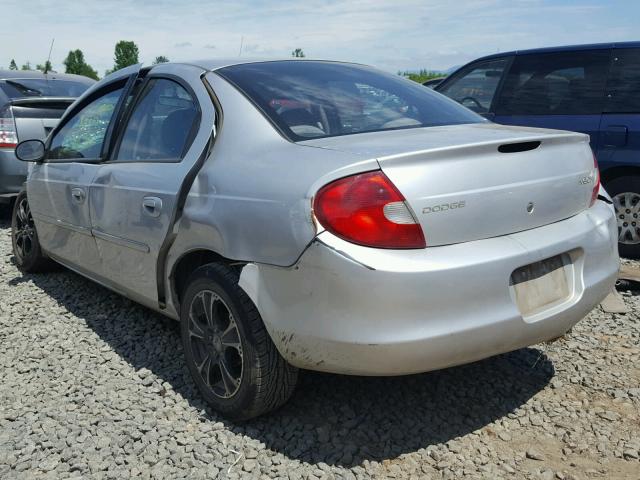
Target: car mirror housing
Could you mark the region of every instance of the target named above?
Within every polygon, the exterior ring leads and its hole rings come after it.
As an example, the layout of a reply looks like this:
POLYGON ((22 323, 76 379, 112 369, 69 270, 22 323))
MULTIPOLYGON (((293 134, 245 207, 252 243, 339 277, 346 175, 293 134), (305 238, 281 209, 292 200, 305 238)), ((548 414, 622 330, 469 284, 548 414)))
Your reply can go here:
POLYGON ((45 150, 45 145, 41 140, 35 139, 31 139, 20 142, 16 147, 15 154, 19 160, 27 162, 38 162, 44 160, 45 150))

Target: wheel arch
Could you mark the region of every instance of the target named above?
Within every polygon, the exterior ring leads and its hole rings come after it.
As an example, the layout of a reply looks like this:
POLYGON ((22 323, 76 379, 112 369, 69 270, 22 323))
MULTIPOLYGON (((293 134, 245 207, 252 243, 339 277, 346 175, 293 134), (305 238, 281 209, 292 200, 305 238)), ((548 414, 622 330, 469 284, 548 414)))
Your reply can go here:
POLYGON ((173 303, 178 315, 180 311, 180 304, 190 276, 196 269, 206 264, 215 263, 223 264, 237 270, 239 276, 241 268, 247 263, 229 259, 211 249, 203 248, 196 248, 183 253, 175 262, 171 268, 169 276, 169 283, 170 291, 173 303))
POLYGON ((612 181, 618 178, 628 176, 640 176, 640 167, 632 166, 618 166, 609 168, 601 172, 601 181, 605 188, 607 183, 612 181))

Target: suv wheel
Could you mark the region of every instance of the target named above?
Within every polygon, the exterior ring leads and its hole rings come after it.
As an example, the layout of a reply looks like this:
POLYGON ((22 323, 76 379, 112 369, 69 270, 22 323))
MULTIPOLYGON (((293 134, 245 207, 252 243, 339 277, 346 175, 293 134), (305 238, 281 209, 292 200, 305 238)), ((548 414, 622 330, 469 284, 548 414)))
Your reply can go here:
POLYGON ((209 264, 197 269, 189 279, 181 308, 181 335, 187 364, 196 384, 207 401, 223 415, 234 420, 245 420, 278 408, 287 401, 293 392, 297 381, 298 369, 288 364, 280 355, 270 337, 254 304, 238 285, 238 276, 234 271, 221 264, 209 264))
POLYGON ((22 191, 15 200, 12 216, 12 246, 17 266, 24 272, 31 273, 35 273, 50 270, 54 264, 44 253, 41 248, 39 243, 38 236, 30 209, 26 192, 22 191))
POLYGON ((614 204, 618 224, 619 242, 619 252, 621 256, 629 258, 640 258, 640 176, 626 176, 616 178, 609 182, 605 187, 612 199, 614 204))

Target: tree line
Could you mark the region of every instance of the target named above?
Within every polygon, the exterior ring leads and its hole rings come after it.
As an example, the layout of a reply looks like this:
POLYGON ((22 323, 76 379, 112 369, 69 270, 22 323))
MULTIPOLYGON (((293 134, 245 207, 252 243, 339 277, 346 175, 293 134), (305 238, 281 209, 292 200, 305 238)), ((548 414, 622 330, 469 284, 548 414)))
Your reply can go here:
POLYGON ((423 83, 431 79, 438 78, 445 76, 442 72, 436 72, 425 69, 421 69, 419 72, 397 71, 398 75, 403 76, 409 79, 419 83, 423 83))
MULTIPOLYGON (((112 69, 105 71, 106 75, 131 65, 139 63, 139 47, 132 41, 122 40, 116 43, 114 51, 114 65, 112 69)), ((65 67, 65 73, 81 75, 97 80, 99 79, 98 72, 86 62, 82 50, 78 49, 70 51, 62 63, 65 67)), ((48 60, 43 64, 37 64, 34 68, 28 60, 19 69, 15 59, 12 59, 9 65, 9 70, 38 70, 44 73, 54 72, 50 60, 48 60)), ((166 56, 161 55, 154 58, 153 64, 165 63, 170 61, 166 56)))
MULTIPOLYGON (((122 68, 139 63, 139 47, 132 41, 122 40, 116 43, 114 51, 114 64, 113 68, 105 71, 105 76, 122 68)), ((97 80, 99 79, 98 73, 91 65, 86 62, 82 50, 78 49, 69 51, 68 55, 62 62, 65 67, 65 73, 81 75, 97 80)), ((34 68, 28 60, 19 69, 15 59, 12 59, 9 65, 9 70, 38 70, 44 73, 53 72, 52 63, 48 60, 43 64, 37 64, 34 68)), ((154 58, 153 64, 165 63, 170 61, 165 55, 161 55, 154 58)), ((301 58, 305 57, 303 50, 297 47, 292 53, 293 57, 301 58)))
MULTIPOLYGON (((121 40, 115 45, 114 56, 114 66, 112 69, 105 71, 105 75, 126 67, 132 65, 139 63, 139 47, 132 41, 121 40)), ((81 75, 98 80, 98 73, 85 61, 83 52, 79 49, 69 51, 69 52, 63 63, 65 67, 65 73, 69 73, 81 75)), ((418 72, 398 71, 398 75, 406 77, 416 82, 423 83, 429 79, 442 77, 443 73, 435 72, 426 69, 422 69, 418 72)), ((28 60, 19 70, 39 70, 45 73, 52 72, 52 65, 48 59, 44 64, 37 64, 34 69, 28 60)), ((297 48, 291 52, 291 56, 297 58, 303 58, 306 56, 304 52, 301 48, 297 48)), ((170 61, 166 56, 161 55, 154 58, 153 64, 165 63, 170 61)), ((9 70, 18 70, 18 66, 13 58, 9 66, 9 70)))

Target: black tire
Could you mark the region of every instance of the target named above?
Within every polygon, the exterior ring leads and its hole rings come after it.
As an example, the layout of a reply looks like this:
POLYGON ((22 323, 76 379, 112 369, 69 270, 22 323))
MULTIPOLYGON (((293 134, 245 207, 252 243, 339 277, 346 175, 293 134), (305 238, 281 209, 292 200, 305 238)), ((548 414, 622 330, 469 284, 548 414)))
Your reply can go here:
POLYGON ((222 264, 211 263, 199 268, 189 278, 181 306, 181 332, 186 362, 193 379, 207 402, 224 416, 233 420, 247 420, 278 408, 288 400, 294 391, 298 376, 298 369, 288 364, 280 355, 270 337, 254 304, 238 284, 238 273, 222 264), (208 303, 212 320, 205 315, 204 307, 208 303), (239 342, 235 343, 233 331, 237 331, 239 342), (232 378, 235 382, 224 382, 225 378, 232 378), (223 379, 223 371, 228 373, 223 379), (242 363, 238 367, 238 358, 242 363), (207 355, 210 359, 207 365, 207 355))
MULTIPOLYGON (((634 199, 631 206, 639 205, 640 199, 640 176, 629 175, 627 176, 619 177, 607 182, 604 186, 606 190, 615 201, 618 196, 623 199, 626 192, 634 195, 634 199)), ((633 241, 630 236, 626 236, 626 241, 620 241, 618 245, 620 255, 627 258, 634 259, 640 258, 640 238, 637 243, 632 243, 633 241)), ((630 224, 637 219, 633 216, 636 212, 631 211, 627 213, 624 202, 614 201, 614 205, 616 208, 616 215, 619 223, 618 228, 620 234, 624 223, 630 224)), ((640 205, 637 217, 639 234, 640 232, 640 205)))
POLYGON ((42 250, 39 241, 38 236, 29 207, 26 192, 22 191, 17 197, 14 204, 11 218, 12 232, 12 247, 16 264, 21 271, 28 273, 35 273, 49 271, 56 265, 42 250))

